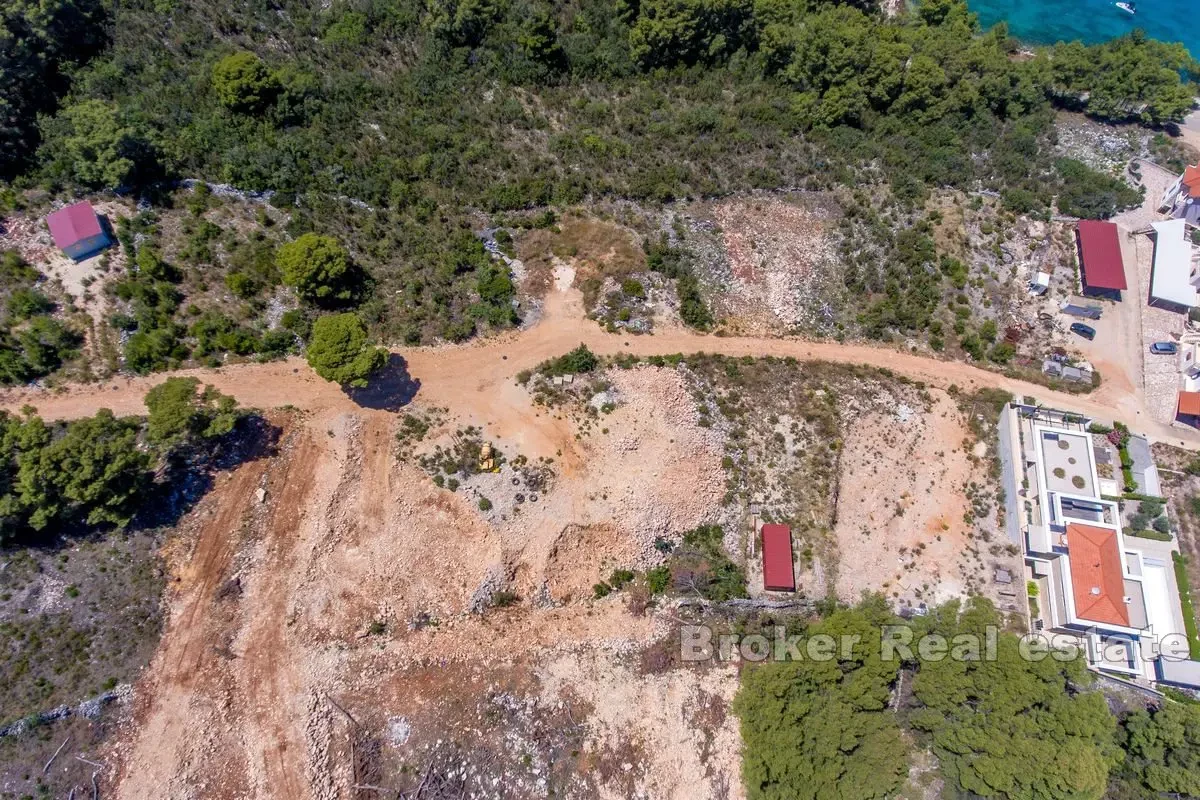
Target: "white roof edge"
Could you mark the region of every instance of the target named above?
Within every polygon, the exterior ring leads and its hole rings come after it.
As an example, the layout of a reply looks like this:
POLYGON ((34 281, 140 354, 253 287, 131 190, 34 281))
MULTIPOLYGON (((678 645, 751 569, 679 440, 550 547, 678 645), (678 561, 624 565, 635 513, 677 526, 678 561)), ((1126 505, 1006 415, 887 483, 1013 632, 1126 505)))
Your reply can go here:
POLYGON ((1186 223, 1182 218, 1155 222, 1151 226, 1156 232, 1150 294, 1152 298, 1188 307, 1200 305, 1196 287, 1190 281, 1192 262, 1192 246, 1186 235, 1186 223))

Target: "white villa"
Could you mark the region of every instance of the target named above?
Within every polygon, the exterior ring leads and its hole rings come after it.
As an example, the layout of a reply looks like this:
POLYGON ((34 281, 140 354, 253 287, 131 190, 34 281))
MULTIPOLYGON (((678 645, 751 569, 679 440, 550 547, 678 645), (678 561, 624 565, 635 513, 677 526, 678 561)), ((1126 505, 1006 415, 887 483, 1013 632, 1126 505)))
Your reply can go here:
POLYGON ((1119 503, 1121 470, 1116 448, 1106 443, 1098 448, 1087 430, 1090 420, 1077 415, 1025 405, 1011 405, 1005 409, 1019 449, 1014 490, 1021 508, 1019 524, 1025 550, 1026 578, 1030 583, 1031 629, 1062 641, 1069 640, 1084 650, 1090 668, 1143 683, 1168 682, 1188 686, 1194 671, 1200 688, 1200 663, 1188 661, 1183 614, 1173 567, 1174 542, 1130 536, 1123 529, 1119 503))

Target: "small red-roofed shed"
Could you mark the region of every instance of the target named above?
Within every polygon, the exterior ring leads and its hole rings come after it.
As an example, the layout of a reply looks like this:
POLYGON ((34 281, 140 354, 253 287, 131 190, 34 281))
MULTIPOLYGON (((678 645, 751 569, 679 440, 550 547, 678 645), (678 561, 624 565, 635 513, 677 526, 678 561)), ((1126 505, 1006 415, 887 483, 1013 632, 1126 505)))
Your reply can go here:
POLYGON ((764 580, 764 588, 769 591, 795 591, 795 579, 791 533, 789 526, 778 524, 764 524, 761 531, 762 543, 762 556, 764 580))
POLYGON ((82 201, 53 212, 45 218, 55 243, 65 254, 74 260, 79 261, 110 246, 113 242, 105 230, 100 219, 88 202, 82 201))

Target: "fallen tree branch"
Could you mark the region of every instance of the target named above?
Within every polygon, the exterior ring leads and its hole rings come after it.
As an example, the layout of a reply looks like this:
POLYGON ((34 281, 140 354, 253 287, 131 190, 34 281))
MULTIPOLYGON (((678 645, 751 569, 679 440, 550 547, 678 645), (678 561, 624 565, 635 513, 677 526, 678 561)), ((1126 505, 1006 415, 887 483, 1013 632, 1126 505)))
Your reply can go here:
POLYGON ((324 695, 328 702, 346 716, 346 718, 358 728, 361 729, 362 725, 343 707, 332 698, 328 692, 324 692, 324 695))
POLYGON ((72 737, 68 736, 46 763, 43 769, 43 775, 47 774, 50 767, 70 741, 72 737))
POLYGON ((105 768, 104 764, 93 761, 83 757, 77 754, 76 759, 84 763, 88 764, 101 770, 105 768))
POLYGON ((98 784, 96 779, 98 772, 93 772, 91 776, 92 788, 92 800, 98 800, 99 794, 98 784))

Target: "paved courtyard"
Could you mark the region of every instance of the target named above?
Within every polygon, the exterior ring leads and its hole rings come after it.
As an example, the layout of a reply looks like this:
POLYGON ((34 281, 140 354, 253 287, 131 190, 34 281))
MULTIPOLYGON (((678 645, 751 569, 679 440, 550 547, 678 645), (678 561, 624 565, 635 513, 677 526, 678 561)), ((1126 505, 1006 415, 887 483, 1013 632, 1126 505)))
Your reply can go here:
POLYGON ((1142 183, 1146 190, 1146 198, 1141 206, 1118 215, 1113 219, 1122 229, 1123 249, 1126 259, 1126 273, 1130 286, 1124 302, 1139 304, 1141 341, 1137 343, 1138 358, 1141 364, 1147 408, 1154 421, 1169 424, 1174 418, 1177 391, 1179 383, 1177 358, 1172 356, 1156 356, 1149 353, 1149 345, 1156 341, 1178 341, 1185 328, 1185 315, 1148 305, 1154 246, 1152 238, 1140 231, 1163 218, 1157 211, 1157 205, 1164 191, 1177 176, 1144 160, 1141 164, 1142 183))

